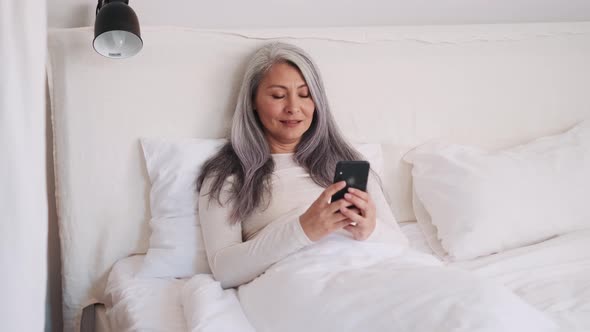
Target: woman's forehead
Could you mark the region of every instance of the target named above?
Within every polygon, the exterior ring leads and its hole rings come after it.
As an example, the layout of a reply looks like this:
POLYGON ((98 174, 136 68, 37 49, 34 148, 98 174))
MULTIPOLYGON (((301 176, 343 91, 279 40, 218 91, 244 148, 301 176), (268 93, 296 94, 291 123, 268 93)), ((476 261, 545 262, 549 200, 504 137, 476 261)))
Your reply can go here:
POLYGON ((286 87, 287 86, 292 86, 294 82, 298 87, 306 85, 305 79, 297 67, 287 63, 282 62, 273 65, 266 73, 263 78, 262 83, 268 86, 274 85, 286 87))

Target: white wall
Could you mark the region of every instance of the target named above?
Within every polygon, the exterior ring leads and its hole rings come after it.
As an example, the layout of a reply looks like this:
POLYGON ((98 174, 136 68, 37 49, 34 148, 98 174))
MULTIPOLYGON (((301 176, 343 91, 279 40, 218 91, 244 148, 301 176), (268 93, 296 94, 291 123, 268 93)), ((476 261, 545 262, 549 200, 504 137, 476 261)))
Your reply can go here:
MULTIPOLYGON (((393 25, 487 23, 548 21, 581 21, 590 20, 590 0, 447 0, 441 1, 429 0, 296 0, 273 1, 269 0, 250 0, 246 1, 230 0, 208 1, 182 0, 171 1, 141 0, 130 0, 130 4, 136 11, 142 25, 180 25, 200 28, 275 27, 393 25)), ((48 8, 48 23, 50 27, 75 27, 92 25, 97 1, 83 0, 47 0, 48 8)))

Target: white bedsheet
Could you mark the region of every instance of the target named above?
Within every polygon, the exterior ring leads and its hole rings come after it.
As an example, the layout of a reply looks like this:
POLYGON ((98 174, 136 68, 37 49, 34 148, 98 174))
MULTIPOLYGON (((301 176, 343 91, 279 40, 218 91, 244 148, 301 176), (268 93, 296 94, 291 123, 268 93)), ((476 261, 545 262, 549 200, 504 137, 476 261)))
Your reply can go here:
POLYGON ((421 230, 418 225, 417 221, 411 221, 409 222, 405 222, 399 223, 401 231, 405 234, 409 241, 409 246, 414 249, 420 252, 436 256, 428 244, 426 238, 421 230))
MULTIPOLYGON (((540 243, 468 261, 451 263, 448 266, 471 270, 480 275, 499 281, 532 305, 550 315, 565 331, 590 331, 590 230, 584 230, 562 235, 540 243)), ((400 225, 402 230, 409 239, 411 247, 422 252, 433 254, 416 222, 407 222, 400 225)))
POLYGON ((137 255, 122 259, 115 264, 109 276, 106 291, 107 298, 111 300, 107 305, 106 313, 110 327, 110 331, 118 332, 143 331, 173 331, 218 332, 222 331, 235 332, 255 332, 242 310, 234 289, 223 290, 210 274, 204 274, 196 275, 189 279, 159 278, 144 278, 136 276, 145 257, 144 255, 137 255))
POLYGON ((590 331, 590 230, 584 230, 562 235, 540 243, 469 261, 450 264, 450 266, 471 270, 478 274, 498 281, 502 283, 529 303, 548 314, 555 320, 567 331, 590 331))
MULTIPOLYGON (((229 312, 236 312, 237 308, 232 303, 232 295, 219 292, 209 275, 194 276, 190 281, 183 279, 142 279, 135 276, 144 259, 143 254, 125 258, 117 262, 110 273, 105 296, 111 300, 107 305, 107 315, 111 331, 140 331, 145 330, 158 331, 204 331, 208 329, 214 332, 220 321, 215 315, 221 312, 229 323, 236 327, 235 323, 240 321, 241 317, 227 320, 229 312), (189 296, 198 291, 207 292, 208 296, 189 296), (183 311, 194 312, 194 315, 184 315, 183 311), (203 310, 204 305, 208 300, 209 306, 203 310), (199 324, 199 320, 207 320, 199 324)), ((411 246, 417 250, 427 253, 431 252, 416 222, 407 222, 399 225, 410 241, 411 246)), ((248 331, 249 325, 244 327, 244 331, 248 331)))
MULTIPOLYGON (((369 327, 378 330, 378 317, 385 314, 384 307, 375 304, 389 298, 409 296, 411 288, 421 283, 421 291, 429 295, 413 302, 400 304, 399 322, 416 322, 419 317, 433 317, 432 312, 420 313, 410 308, 422 301, 436 300, 437 295, 444 302, 456 296, 449 289, 454 279, 466 281, 464 274, 454 272, 441 279, 417 271, 421 269, 432 272, 442 264, 434 257, 414 253, 397 266, 382 263, 372 266, 376 259, 359 259, 361 250, 347 255, 340 250, 336 253, 324 248, 319 256, 302 255, 296 259, 273 266, 261 279, 240 290, 243 303, 254 300, 264 311, 264 317, 270 316, 261 323, 250 317, 251 322, 263 331, 271 325, 257 326, 261 324, 272 324, 290 319, 283 314, 290 311, 298 316, 297 322, 304 322, 303 312, 320 312, 327 320, 330 314, 343 310, 347 313, 340 322, 359 327, 363 319, 377 325, 369 327), (291 293, 297 294, 296 302, 275 291, 264 291, 262 296, 254 295, 255 289, 273 274, 294 275, 300 288, 289 288, 291 293), (332 297, 331 308, 314 308, 305 303, 306 298, 319 295, 332 297), (405 276, 386 279, 380 271, 387 266, 391 270, 405 269, 405 276), (360 262, 374 273, 355 274, 355 267, 360 262), (362 296, 350 290, 363 283, 366 290, 362 296), (296 307, 306 304, 305 310, 296 307), (406 270, 413 265, 420 268, 406 270), (305 284, 310 278, 315 281, 305 284)), ((235 290, 221 290, 210 275, 198 275, 189 280, 163 279, 138 279, 134 275, 144 256, 134 256, 119 261, 110 273, 107 291, 112 303, 106 307, 112 331, 215 331, 220 330, 253 331, 237 299, 235 290)), ((560 331, 590 331, 590 230, 564 235, 538 244, 466 262, 449 264, 455 268, 466 269, 503 284, 528 303, 545 313, 560 325, 560 331)), ((409 237, 412 248, 424 252, 431 252, 415 223, 403 223, 400 228, 409 237)), ((457 308, 434 311, 447 320, 457 308)), ((485 292, 483 301, 497 301, 496 295, 485 292)), ((482 284, 473 286, 472 290, 479 291, 482 284)), ((253 309, 250 305, 245 312, 251 315, 253 309)), ((294 329, 303 326, 290 325, 294 329)), ((508 296, 502 291, 502 297, 508 296)), ((285 281, 274 277, 278 281, 285 281)))
POLYGON ((208 274, 194 275, 186 284, 182 292, 182 302, 184 309, 184 315, 186 319, 189 331, 194 332, 218 332, 222 331, 241 332, 256 332, 246 317, 238 300, 235 289, 222 289, 219 282, 213 279, 212 275, 208 274))
POLYGON ((134 276, 143 262, 144 254, 126 258, 117 262, 110 273, 106 289, 106 298, 110 299, 110 303, 106 303, 107 313, 111 331, 121 332, 134 331, 186 331, 187 327, 184 317, 180 293, 187 280, 148 278, 139 278, 134 276))

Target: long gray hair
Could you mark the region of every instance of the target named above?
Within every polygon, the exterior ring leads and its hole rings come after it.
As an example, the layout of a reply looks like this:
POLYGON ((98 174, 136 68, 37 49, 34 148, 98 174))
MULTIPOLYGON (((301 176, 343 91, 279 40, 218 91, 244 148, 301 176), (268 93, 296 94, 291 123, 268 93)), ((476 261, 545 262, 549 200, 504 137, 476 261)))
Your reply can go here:
POLYGON ((197 180, 197 190, 200 191, 205 179, 211 177, 210 195, 221 204, 220 193, 225 182, 230 176, 234 176, 229 201, 233 202, 231 217, 232 223, 238 223, 247 219, 262 202, 265 196, 270 199, 271 185, 270 181, 274 166, 269 145, 265 137, 262 124, 254 110, 256 92, 264 76, 273 65, 279 63, 286 63, 298 69, 305 80, 315 105, 311 126, 303 135, 294 152, 294 160, 308 172, 315 183, 325 188, 332 183, 336 163, 341 160, 361 160, 361 155, 342 137, 332 116, 319 70, 309 55, 299 47, 281 42, 275 42, 266 45, 258 50, 248 64, 239 94, 231 128, 230 142, 223 146, 220 151, 205 163, 197 180))

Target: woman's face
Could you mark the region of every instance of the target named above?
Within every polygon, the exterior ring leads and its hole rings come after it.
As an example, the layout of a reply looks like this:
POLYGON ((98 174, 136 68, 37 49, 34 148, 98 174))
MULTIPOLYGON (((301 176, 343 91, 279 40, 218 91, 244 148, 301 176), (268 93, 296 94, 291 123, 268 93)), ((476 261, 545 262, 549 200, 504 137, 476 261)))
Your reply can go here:
POLYGON ((294 152, 302 136, 311 126, 315 106, 306 83, 298 69, 286 63, 279 63, 272 66, 262 80, 255 95, 255 109, 262 123, 266 137, 272 153, 294 152))

